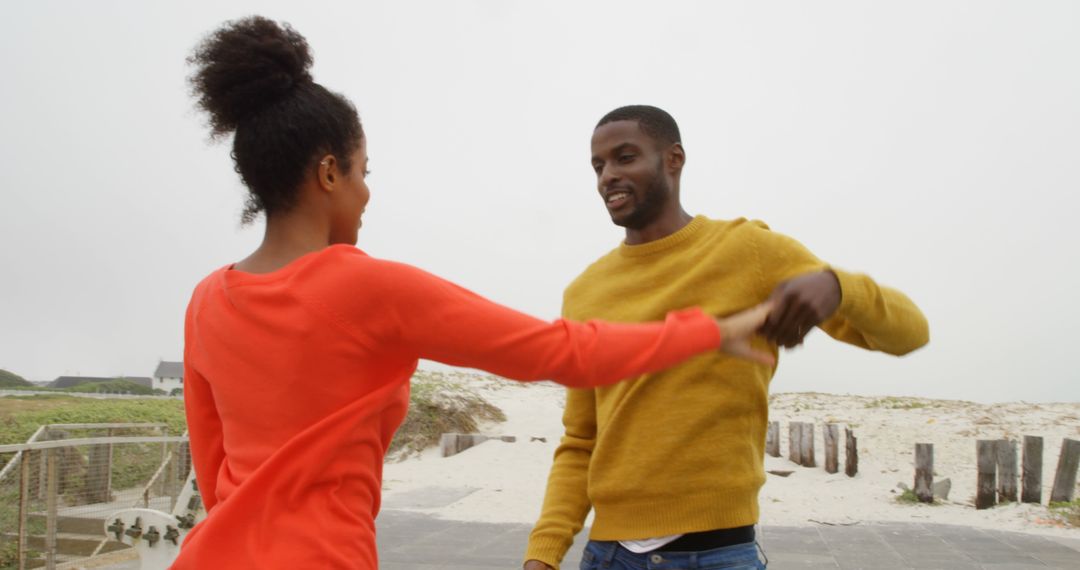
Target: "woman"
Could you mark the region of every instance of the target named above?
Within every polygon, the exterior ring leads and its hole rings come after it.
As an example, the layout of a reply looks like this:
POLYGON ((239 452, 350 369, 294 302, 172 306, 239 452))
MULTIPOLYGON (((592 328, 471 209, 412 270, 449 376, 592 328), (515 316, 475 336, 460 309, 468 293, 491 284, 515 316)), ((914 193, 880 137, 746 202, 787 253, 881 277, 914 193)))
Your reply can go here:
POLYGON ((553 379, 568 386, 591 387, 665 368, 691 356, 716 349, 771 364, 771 356, 751 349, 748 338, 763 321, 767 306, 717 321, 695 308, 672 313, 662 322, 643 324, 543 322, 498 305, 414 267, 370 257, 354 247, 369 193, 366 183, 367 141, 353 105, 313 81, 307 70, 313 61, 304 38, 293 30, 257 16, 226 24, 203 41, 192 55, 194 90, 216 136, 234 133, 233 152, 236 168, 250 192, 245 220, 263 211, 267 220, 264 241, 249 257, 212 273, 195 288, 185 323, 185 396, 194 467, 208 517, 188 534, 174 568, 377 568, 374 519, 379 509, 382 461, 392 436, 407 411, 409 379, 420 357, 482 369, 517 380, 553 379))

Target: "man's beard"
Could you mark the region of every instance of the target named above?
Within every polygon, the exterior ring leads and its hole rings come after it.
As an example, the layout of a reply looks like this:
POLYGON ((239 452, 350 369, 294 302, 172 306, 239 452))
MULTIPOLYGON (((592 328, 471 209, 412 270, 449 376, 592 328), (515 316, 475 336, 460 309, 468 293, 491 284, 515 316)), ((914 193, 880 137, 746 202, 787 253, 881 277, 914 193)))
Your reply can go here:
POLYGON ((620 220, 613 219, 614 224, 632 230, 641 230, 657 220, 661 214, 670 194, 670 187, 663 175, 663 165, 662 160, 658 165, 655 175, 646 188, 641 203, 636 205, 634 209, 624 218, 620 220))

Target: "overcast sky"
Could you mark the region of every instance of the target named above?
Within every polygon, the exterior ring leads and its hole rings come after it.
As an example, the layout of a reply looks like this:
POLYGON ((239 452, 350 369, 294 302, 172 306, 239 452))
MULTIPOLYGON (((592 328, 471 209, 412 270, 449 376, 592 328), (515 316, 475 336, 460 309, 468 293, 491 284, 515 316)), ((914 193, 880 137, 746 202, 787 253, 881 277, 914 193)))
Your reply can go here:
POLYGON ((581 269, 622 240, 597 196, 589 159, 589 138, 596 120, 615 106, 642 103, 661 106, 678 119, 688 157, 681 189, 688 212, 719 218, 754 217, 800 240, 824 260, 906 291, 931 321, 931 345, 901 360, 835 343, 818 330, 802 349, 784 356, 772 390, 914 395, 975 400, 1080 401, 1080 373, 1072 355, 1080 338, 1080 262, 1075 221, 1080 206, 1080 2, 1055 2, 510 2, 494 1, 369 2, 6 2, 0 5, 0 245, 0 367, 39 381, 66 374, 151 376, 158 359, 178 360, 182 353, 182 316, 192 288, 207 272, 249 254, 262 237, 262 222, 240 228, 244 190, 231 167, 228 142, 213 145, 188 93, 185 58, 199 39, 225 20, 255 13, 290 23, 308 39, 315 53, 314 78, 356 103, 369 138, 372 198, 358 245, 370 254, 419 265, 491 298, 545 318, 557 318, 563 288, 581 269))

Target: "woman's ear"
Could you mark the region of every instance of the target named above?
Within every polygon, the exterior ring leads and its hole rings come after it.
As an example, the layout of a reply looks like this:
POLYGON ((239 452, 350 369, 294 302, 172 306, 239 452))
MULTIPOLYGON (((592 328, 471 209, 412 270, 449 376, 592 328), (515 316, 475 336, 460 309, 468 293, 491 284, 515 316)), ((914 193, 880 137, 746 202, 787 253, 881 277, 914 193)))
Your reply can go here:
POLYGON ((333 192, 337 173, 337 163, 336 158, 332 155, 326 155, 318 163, 317 175, 318 183, 323 190, 329 192, 333 192))

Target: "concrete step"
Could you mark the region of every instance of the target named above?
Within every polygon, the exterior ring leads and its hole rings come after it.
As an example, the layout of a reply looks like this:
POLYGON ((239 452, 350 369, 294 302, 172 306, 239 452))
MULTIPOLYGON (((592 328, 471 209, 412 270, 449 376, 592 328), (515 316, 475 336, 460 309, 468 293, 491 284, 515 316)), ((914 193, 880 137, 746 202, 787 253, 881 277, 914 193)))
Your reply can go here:
MULTIPOLYGON (((105 537, 103 532, 100 536, 66 533, 57 533, 56 542, 57 554, 74 558, 90 556, 105 537)), ((45 546, 45 537, 40 535, 28 535, 27 540, 27 549, 39 552, 44 552, 45 546)), ((101 549, 101 553, 116 551, 131 548, 127 545, 111 539, 101 549)), ((2 538, 3 542, 13 542, 18 540, 17 534, 5 533, 2 538)))
MULTIPOLYGON (((103 517, 81 516, 57 516, 57 531, 61 533, 77 534, 93 536, 98 535, 105 537, 105 520, 103 517)), ((40 513, 32 513, 27 516, 28 525, 32 525, 31 528, 45 528, 47 516, 40 513)))

